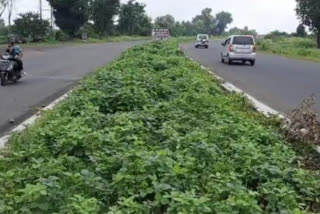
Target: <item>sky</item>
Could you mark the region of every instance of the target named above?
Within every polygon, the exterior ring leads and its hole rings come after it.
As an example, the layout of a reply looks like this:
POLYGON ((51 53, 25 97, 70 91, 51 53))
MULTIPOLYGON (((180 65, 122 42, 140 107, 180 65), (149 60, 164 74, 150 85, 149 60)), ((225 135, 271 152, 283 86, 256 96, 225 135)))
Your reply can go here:
MULTIPOLYGON (((221 11, 226 11, 232 13, 234 21, 229 27, 230 28, 236 26, 242 28, 247 25, 251 29, 256 29, 261 34, 265 34, 277 29, 283 31, 290 32, 290 33, 295 31, 299 23, 294 10, 296 5, 295 0, 137 0, 147 5, 146 9, 149 16, 153 18, 164 15, 169 14, 173 15, 178 21, 187 20, 192 20, 193 17, 201 13, 202 9, 207 7, 212 8, 214 13, 217 13, 221 11)), ((15 14, 31 11, 39 11, 39 0, 16 0, 15 14)), ((43 0, 43 9, 49 9, 47 2, 43 0)), ((50 12, 43 12, 45 17, 49 17, 50 12)), ((127 2, 127 0, 121 0, 122 3, 127 2)))

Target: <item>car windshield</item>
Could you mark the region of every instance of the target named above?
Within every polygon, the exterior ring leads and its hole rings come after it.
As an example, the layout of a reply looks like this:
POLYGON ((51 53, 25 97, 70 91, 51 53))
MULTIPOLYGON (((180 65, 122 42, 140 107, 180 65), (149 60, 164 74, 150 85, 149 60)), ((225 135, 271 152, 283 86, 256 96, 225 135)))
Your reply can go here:
POLYGON ((207 40, 208 38, 208 36, 206 35, 199 35, 198 38, 198 40, 207 40))
POLYGON ((254 41, 252 37, 242 36, 240 37, 234 37, 233 42, 233 44, 238 45, 254 45, 254 41))

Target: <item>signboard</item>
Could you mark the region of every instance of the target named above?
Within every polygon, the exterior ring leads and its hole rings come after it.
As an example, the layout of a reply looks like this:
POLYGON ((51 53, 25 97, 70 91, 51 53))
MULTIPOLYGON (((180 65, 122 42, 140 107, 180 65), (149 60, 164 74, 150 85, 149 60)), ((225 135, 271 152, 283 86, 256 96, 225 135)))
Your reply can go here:
POLYGON ((170 37, 170 33, 168 29, 153 29, 152 32, 152 36, 153 40, 168 40, 170 37))

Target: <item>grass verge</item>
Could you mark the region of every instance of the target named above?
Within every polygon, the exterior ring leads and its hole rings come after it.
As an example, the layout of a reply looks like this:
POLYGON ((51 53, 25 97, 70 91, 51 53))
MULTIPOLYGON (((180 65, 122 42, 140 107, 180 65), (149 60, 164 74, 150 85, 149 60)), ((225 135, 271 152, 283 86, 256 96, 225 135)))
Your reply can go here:
POLYGON ((290 58, 308 60, 318 62, 320 61, 320 49, 317 48, 316 41, 310 38, 286 37, 274 37, 276 38, 268 39, 258 40, 257 45, 258 43, 258 49, 259 51, 288 57, 290 58))
POLYGON ((302 158, 288 146, 272 123, 254 111, 243 97, 225 92, 218 81, 202 70, 198 64, 187 59, 178 47, 179 43, 174 40, 163 43, 152 43, 134 48, 123 54, 121 58, 105 68, 102 68, 84 80, 71 97, 52 111, 47 113, 37 124, 21 134, 16 135, 11 141, 10 148, 2 152, 4 157, 0 161, 0 213, 54 213, 58 214, 77 213, 139 214, 152 213, 156 214, 171 213, 196 214, 201 213, 230 214, 272 214, 279 213, 308 214, 315 213, 319 207, 320 194, 319 185, 319 172, 303 169, 302 158))

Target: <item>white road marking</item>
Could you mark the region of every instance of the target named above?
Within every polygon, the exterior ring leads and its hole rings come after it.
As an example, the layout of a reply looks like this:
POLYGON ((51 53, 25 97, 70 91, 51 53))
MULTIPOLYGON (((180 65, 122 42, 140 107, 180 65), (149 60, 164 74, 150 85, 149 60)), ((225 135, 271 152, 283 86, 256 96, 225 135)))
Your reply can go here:
MULTIPOLYGON (((215 73, 209 69, 202 65, 201 64, 201 68, 213 75, 215 76, 215 78, 221 81, 222 81, 222 85, 224 89, 230 92, 233 92, 244 95, 246 97, 252 102, 252 104, 257 111, 263 114, 267 117, 273 116, 277 116, 281 118, 286 119, 285 115, 267 105, 261 102, 254 97, 245 92, 231 83, 226 81, 215 73)), ((315 148, 318 153, 320 154, 320 146, 316 146, 315 148)), ((187 58, 193 61, 199 63, 193 59, 192 58, 187 56, 187 58)))
POLYGON ((18 133, 23 131, 28 127, 32 126, 41 116, 41 114, 43 111, 47 111, 52 109, 58 104, 62 101, 69 97, 73 90, 70 90, 70 91, 66 93, 62 96, 51 103, 51 104, 44 108, 40 111, 23 122, 15 128, 10 131, 9 133, 4 136, 0 138, 0 149, 1 149, 5 148, 10 138, 14 133, 18 133))
MULTIPOLYGON (((222 78, 207 68, 201 65, 201 68, 212 74, 219 80, 223 82, 222 85, 227 91, 232 92, 243 94, 245 96, 250 100, 257 111, 263 113, 265 116, 270 117, 271 115, 275 115, 281 117, 281 118, 285 118, 285 116, 279 112, 265 104, 257 100, 257 99, 250 95, 246 93, 242 90, 238 88, 231 83, 226 81, 222 78)), ((4 136, 0 138, 0 149, 1 149, 5 148, 10 138, 14 133, 18 133, 23 131, 24 130, 28 127, 34 124, 41 116, 41 112, 50 110, 52 109, 58 104, 62 101, 69 97, 73 90, 71 90, 65 94, 40 111, 26 120, 8 133, 4 136)), ((316 150, 320 153, 320 146, 316 146, 316 150)), ((190 57, 188 57, 190 60, 195 61, 190 57)))

